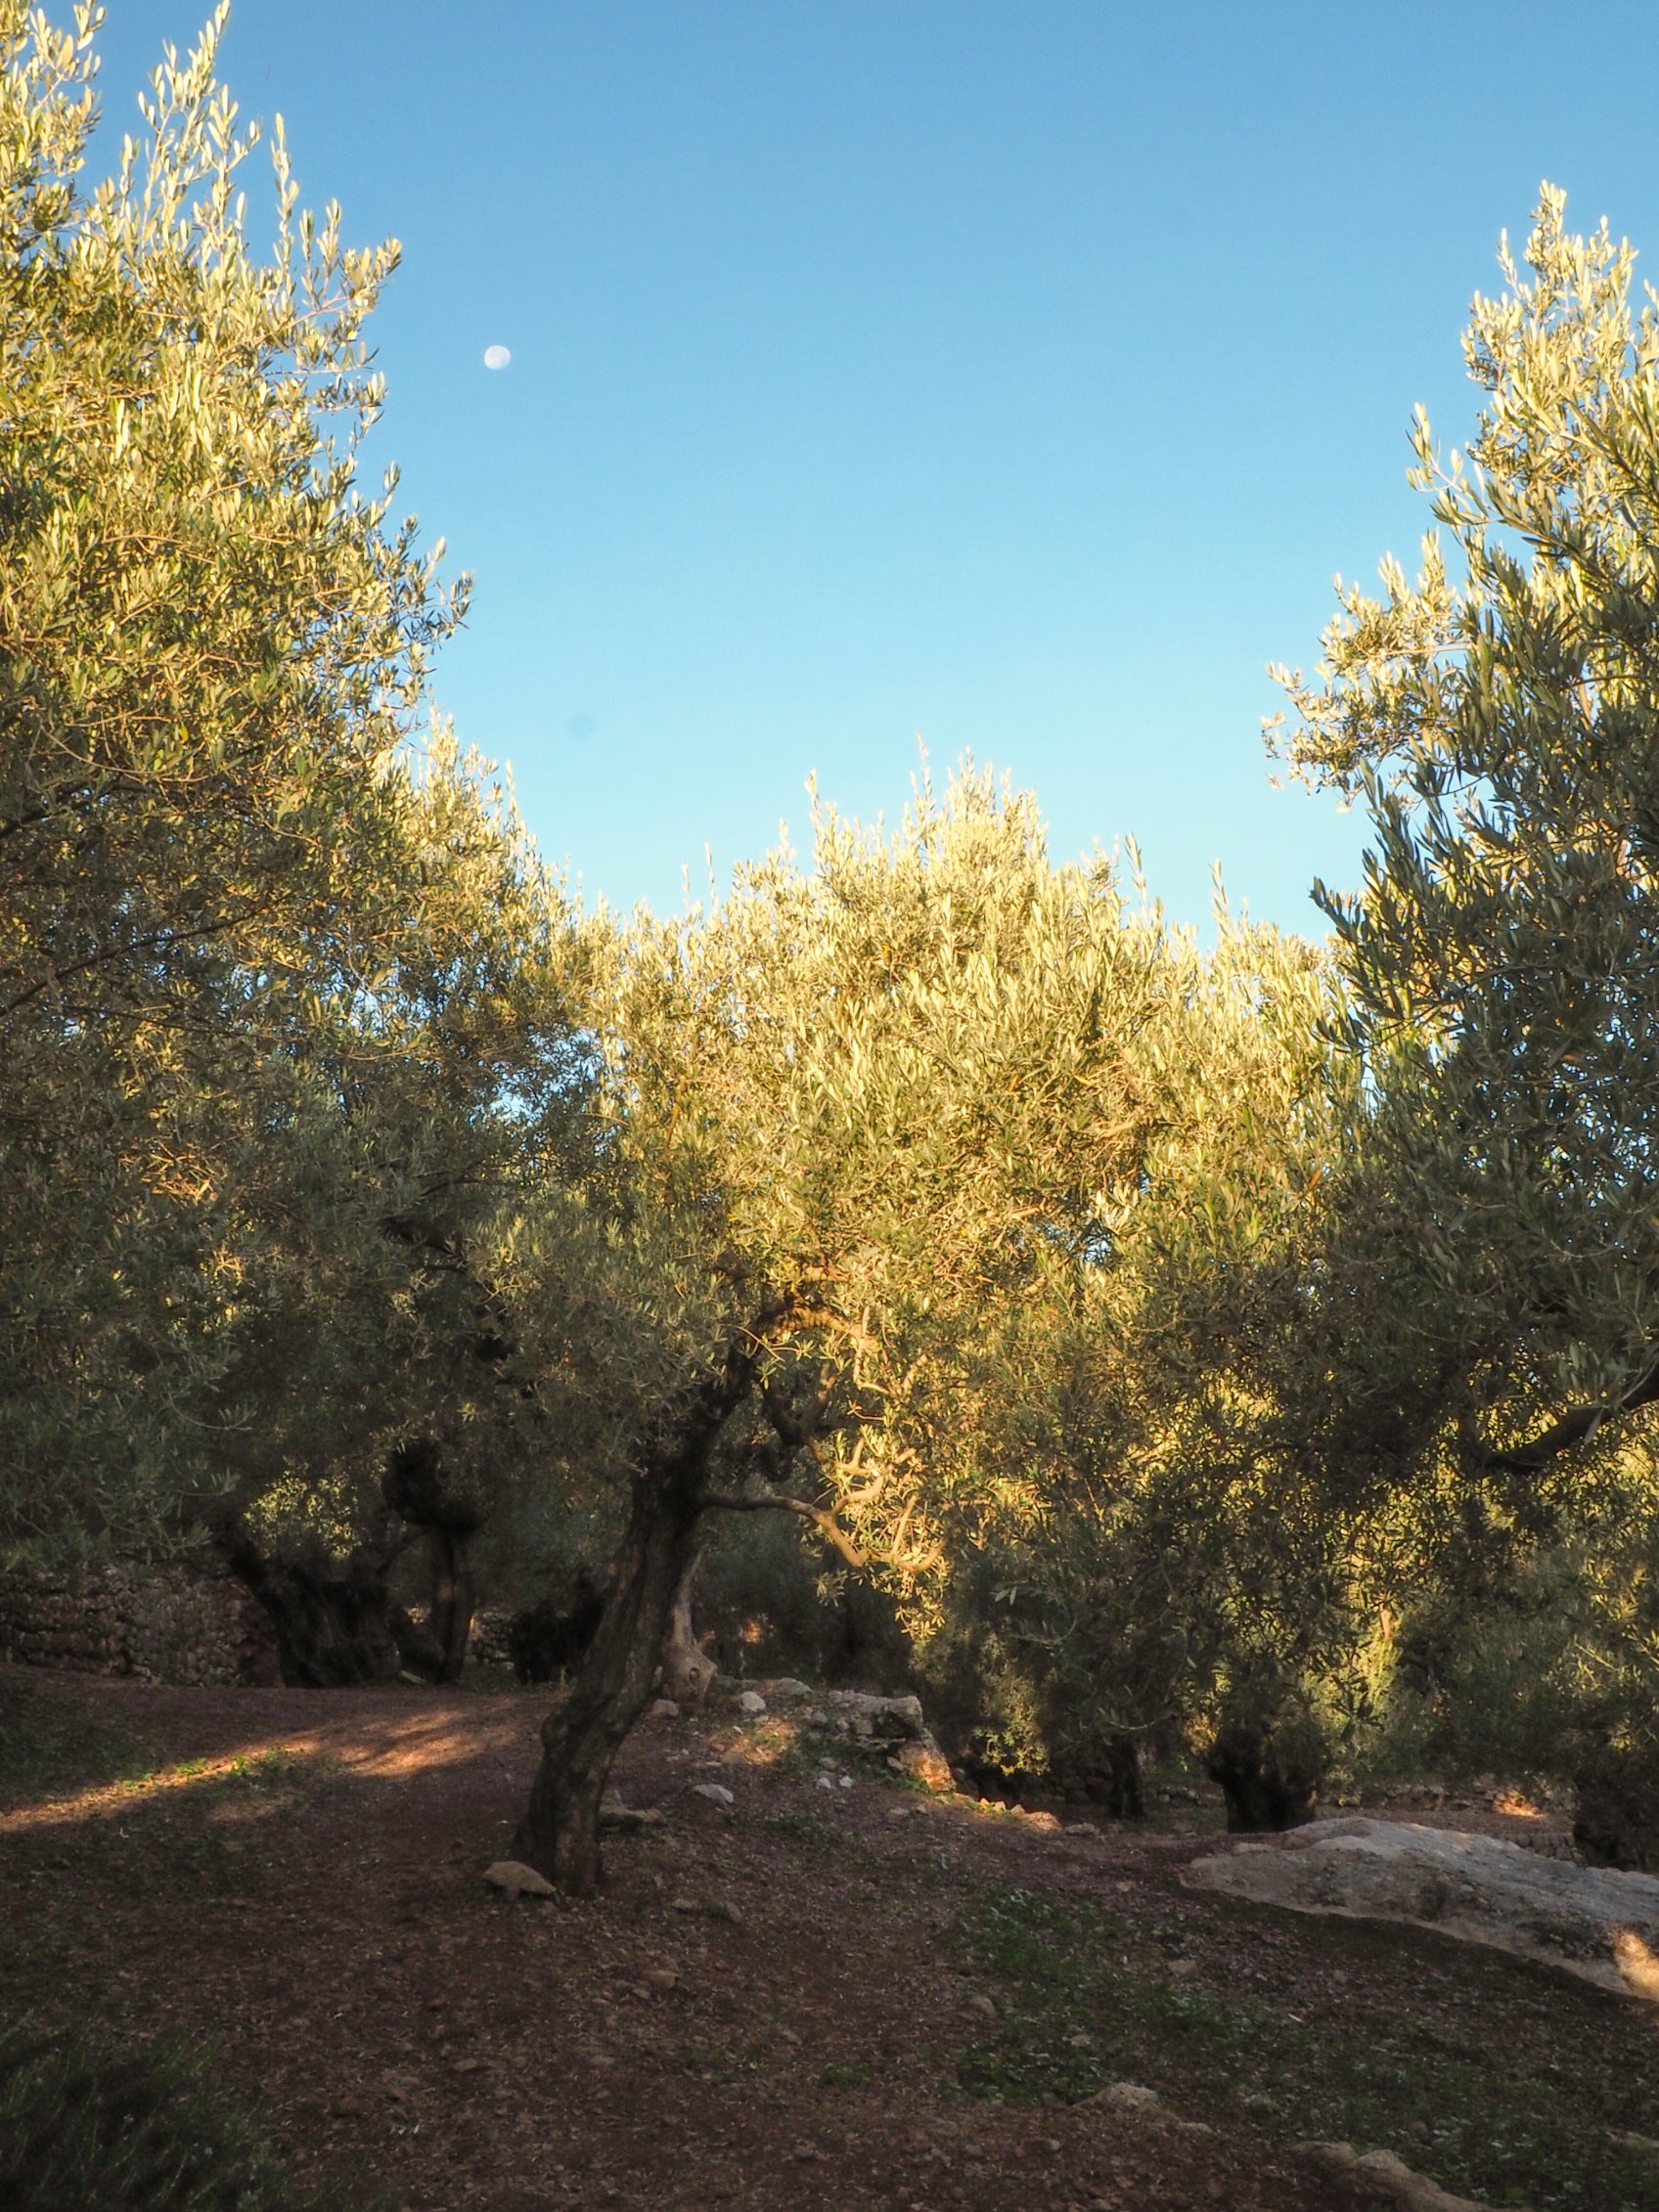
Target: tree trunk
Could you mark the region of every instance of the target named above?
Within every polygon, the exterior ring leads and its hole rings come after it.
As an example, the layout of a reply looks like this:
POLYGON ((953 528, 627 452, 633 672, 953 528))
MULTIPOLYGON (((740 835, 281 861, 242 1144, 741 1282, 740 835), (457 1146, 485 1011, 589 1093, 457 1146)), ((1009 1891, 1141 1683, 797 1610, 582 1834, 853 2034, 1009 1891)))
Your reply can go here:
POLYGON ((283 1681, 290 1686, 351 1686, 396 1680, 401 1658, 395 1631, 395 1610, 386 1581, 387 1560, 379 1552, 360 1548, 341 1563, 324 1558, 282 1558, 266 1555, 247 1532, 239 1527, 220 1531, 217 1542, 228 1563, 269 1615, 275 1628, 283 1681))
POLYGON ((663 1694, 688 1710, 695 1710, 702 1702, 718 1671, 713 1660, 706 1657, 695 1640, 693 1616, 693 1601, 695 1583, 706 1548, 706 1539, 699 1538, 695 1545, 674 1594, 662 1655, 663 1694))
POLYGON ((603 1878, 598 1810, 617 1751, 652 1694, 677 1594, 695 1556, 711 1453, 724 1423, 746 1394, 754 1374, 761 1324, 734 1338, 719 1368, 667 1415, 636 1463, 627 1528, 613 1564, 605 1611, 567 1701, 548 1717, 542 1730, 543 1757, 510 1852, 571 1895, 589 1896, 603 1878))
POLYGON ((1137 1739, 1125 1733, 1110 1736, 1101 1747, 1097 1770, 1089 1776, 1088 1792, 1114 1819, 1139 1820, 1144 1817, 1144 1802, 1137 1739))
POLYGON ((1278 1728, 1271 1721, 1234 1719, 1220 1729, 1206 1757, 1206 1771, 1223 1789, 1229 1833, 1281 1832, 1309 1823, 1316 1817, 1319 1790, 1324 1767, 1323 1746, 1312 1724, 1278 1728))
POLYGON ((566 1703, 550 1715, 542 1731, 543 1755, 525 1813, 511 1846, 512 1854, 574 1896, 590 1895, 603 1877, 598 1810, 617 1751, 651 1695, 677 1590, 695 1552, 701 1506, 695 1488, 665 1481, 658 1469, 647 1466, 635 1478, 628 1528, 615 1560, 604 1615, 566 1703))
POLYGON ((439 1662, 432 1678, 439 1683, 454 1683, 462 1677, 474 1609, 474 1590, 471 1567, 471 1531, 435 1526, 429 1534, 432 1573, 430 1602, 426 1622, 427 1633, 438 1648, 439 1662))

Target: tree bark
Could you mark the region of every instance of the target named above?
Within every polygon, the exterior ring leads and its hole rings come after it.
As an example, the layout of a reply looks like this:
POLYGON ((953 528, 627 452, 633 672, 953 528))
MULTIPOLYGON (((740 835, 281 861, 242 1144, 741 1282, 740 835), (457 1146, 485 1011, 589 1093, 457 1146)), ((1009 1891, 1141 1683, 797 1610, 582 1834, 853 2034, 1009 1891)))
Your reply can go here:
POLYGON ((698 1536, 675 1591, 662 1655, 663 1694, 687 1709, 695 1709, 701 1703, 717 1672, 714 1661, 705 1656, 695 1640, 693 1615, 693 1602, 695 1583, 706 1548, 706 1539, 698 1536))
POLYGON ((450 1528, 433 1528, 430 1533, 432 1582, 426 1628, 438 1651, 438 1664, 432 1679, 445 1685, 460 1680, 465 1664, 475 1601, 470 1555, 471 1533, 450 1528))
POLYGON ((542 1730, 543 1754, 522 1821, 512 1839, 511 1852, 570 1895, 589 1896, 604 1878, 598 1811, 616 1752, 645 1708, 654 1686, 677 1594, 695 1554, 711 1455, 723 1425, 748 1393, 768 1314, 732 1342, 720 1366, 665 1418, 636 1463, 627 1527, 613 1564, 605 1611, 567 1701, 550 1715, 542 1730))
POLYGON ((485 1516, 475 1500, 454 1489, 437 1445, 430 1438, 417 1438, 390 1452, 381 1489, 387 1509, 426 1536, 429 1571, 429 1602, 424 1629, 417 1630, 406 1618, 399 1636, 406 1667, 435 1683, 455 1683, 463 1672, 475 1599, 471 1567, 471 1543, 485 1516))
POLYGON ((387 1560, 381 1553, 361 1547, 342 1563, 323 1558, 283 1559, 266 1554, 242 1526, 228 1526, 216 1532, 219 1549, 229 1565, 268 1614, 275 1627, 283 1682, 291 1686, 336 1687, 396 1680, 400 1665, 398 1615, 386 1583, 387 1560))

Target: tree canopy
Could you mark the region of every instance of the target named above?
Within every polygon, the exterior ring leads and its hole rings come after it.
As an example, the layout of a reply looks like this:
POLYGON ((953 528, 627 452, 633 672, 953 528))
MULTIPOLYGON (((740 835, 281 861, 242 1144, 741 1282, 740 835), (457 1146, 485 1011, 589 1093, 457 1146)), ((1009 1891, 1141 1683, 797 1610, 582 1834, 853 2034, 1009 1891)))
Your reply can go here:
POLYGON ((223 6, 190 57, 169 53, 112 177, 87 185, 96 11, 64 31, 0 2, 0 1564, 218 1545, 283 1622, 285 1664, 305 1680, 462 1663, 475 1534, 494 1521, 515 1597, 553 1583, 570 1528, 611 1563, 593 1649, 550 1724, 521 1849, 574 1889, 598 1880, 598 1807, 611 1756, 646 1702, 716 1521, 787 1514, 816 1571, 875 1585, 964 1754, 1125 1794, 1143 1748, 1205 1750, 1241 1817, 1298 1817, 1327 1761, 1394 1701, 1450 1745, 1526 1605, 1557 1630, 1530 1741, 1598 1773, 1638 1739, 1652 1484, 1643 1408, 1659 1399, 1655 874, 1659 854, 1659 305, 1632 306, 1630 248, 1571 235, 1552 190, 1500 298, 1476 300, 1465 347, 1484 403, 1467 446, 1443 460, 1419 420, 1415 476, 1435 518, 1415 584, 1389 562, 1379 599, 1349 590, 1278 745, 1296 773, 1363 800, 1375 830, 1359 892, 1317 891, 1334 937, 1319 947, 1218 910, 1211 944, 1174 927, 1108 859, 1052 860, 1035 801, 968 763, 888 831, 816 801, 810 857, 780 849, 680 917, 579 911, 541 863, 503 787, 432 714, 429 657, 464 617, 468 590, 357 472, 382 399, 364 330, 398 249, 345 247, 336 211, 303 214, 276 127, 272 252, 251 249, 239 179, 256 140, 213 76, 223 6), (404 1606, 417 1537, 433 1563, 425 1628, 404 1606), (1586 1649, 1619 1697, 1590 1697, 1586 1649))

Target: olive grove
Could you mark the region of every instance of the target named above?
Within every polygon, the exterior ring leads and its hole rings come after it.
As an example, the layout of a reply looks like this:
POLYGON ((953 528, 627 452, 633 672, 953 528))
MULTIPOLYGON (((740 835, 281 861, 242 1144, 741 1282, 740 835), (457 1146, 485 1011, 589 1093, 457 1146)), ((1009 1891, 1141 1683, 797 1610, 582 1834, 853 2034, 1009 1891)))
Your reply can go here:
POLYGON ((383 490, 360 496, 358 451, 383 401, 363 332, 398 250, 357 251, 300 209, 277 128, 273 255, 250 251, 238 180, 257 140, 212 76, 223 7, 191 57, 169 56, 111 178, 88 188, 97 11, 65 31, 0 2, 0 1563, 215 1552, 270 1610, 290 1681, 457 1676, 482 1558, 516 1560, 508 1598, 601 1574, 592 1640, 549 1712, 517 1854, 577 1893, 601 1880, 599 1807, 614 1756, 668 1667, 691 1667, 698 1568, 722 1532, 783 1519, 824 1585, 875 1593, 955 1751, 986 1772, 1082 1791, 1132 1815, 1146 1758, 1203 1758, 1242 1827, 1305 1818, 1333 1760, 1494 1761, 1573 1777, 1609 1852, 1659 1852, 1650 1621, 1655 1521, 1646 1409, 1659 1398, 1652 875, 1659 835, 1659 311, 1631 309, 1629 249, 1570 235, 1552 192, 1501 298, 1475 302, 1467 359, 1485 399, 1474 436, 1444 465, 1420 423, 1416 474, 1437 521, 1415 585, 1390 563, 1379 601, 1351 591, 1277 741, 1295 772, 1363 802, 1374 834, 1359 893, 1317 892, 1333 935, 1313 944, 1218 910, 1211 942, 1172 926, 1113 861, 1052 859, 1035 802, 968 763, 885 831, 813 801, 813 845, 740 868, 729 894, 675 918, 582 910, 544 867, 502 788, 432 713, 429 660, 467 606, 383 490))

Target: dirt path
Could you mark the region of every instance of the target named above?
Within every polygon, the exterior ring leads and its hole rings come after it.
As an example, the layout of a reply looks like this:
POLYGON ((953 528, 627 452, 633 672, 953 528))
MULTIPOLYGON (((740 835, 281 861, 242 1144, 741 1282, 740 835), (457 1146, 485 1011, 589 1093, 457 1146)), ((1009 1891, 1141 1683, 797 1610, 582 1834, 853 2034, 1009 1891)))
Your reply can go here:
MULTIPOLYGON (((1071 2206, 1124 2212, 1224 2205, 1237 2212, 1343 2212, 1376 2200, 1319 2173, 1237 2108, 1145 2117, 1098 2101, 1024 2103, 963 2095, 964 2050, 997 2055, 1005 1996, 964 1953, 958 1929, 964 1893, 1100 1901, 1167 1945, 1201 1924, 1218 1947, 1208 1964, 1171 1957, 1172 1985, 1228 1966, 1243 1934, 1236 1909, 1179 1891, 1174 1868, 1193 1840, 1114 1828, 1084 1837, 957 1805, 924 1807, 851 1762, 826 1769, 790 1725, 655 1721, 630 1744, 618 1779, 629 1803, 663 1806, 668 1825, 609 1841, 607 1890, 590 1907, 506 1900, 478 1879, 503 1847, 532 1773, 540 1702, 520 1695, 168 1690, 2 1671, 0 1699, 50 1746, 46 1769, 0 1779, 0 1900, 10 2010, 100 2018, 136 2033, 173 2024, 217 2040, 228 2077, 256 2095, 301 2177, 314 2179, 358 2160, 409 2212, 550 2212, 569 2206, 1071 2206), (54 1790, 51 1759, 93 1783, 54 1790), (695 1792, 711 1779, 734 1793, 731 1808, 695 1792)), ((1357 1969, 1321 1981, 1319 1929, 1302 1953, 1248 1944, 1256 1999, 1312 2009, 1357 1969)), ((1512 1992, 1516 1969, 1496 1960, 1473 1967, 1512 1992)), ((1347 1928, 1340 1941, 1364 1962, 1368 1931, 1347 1928)))

